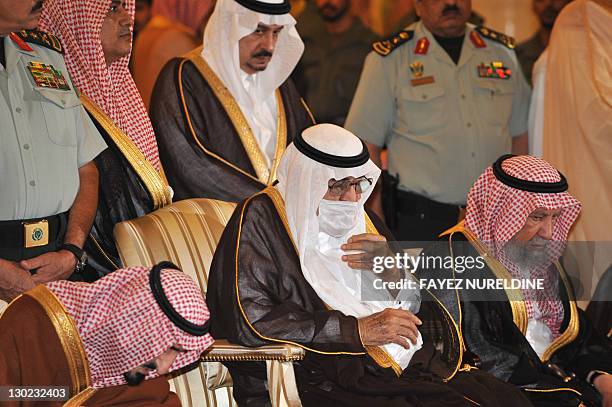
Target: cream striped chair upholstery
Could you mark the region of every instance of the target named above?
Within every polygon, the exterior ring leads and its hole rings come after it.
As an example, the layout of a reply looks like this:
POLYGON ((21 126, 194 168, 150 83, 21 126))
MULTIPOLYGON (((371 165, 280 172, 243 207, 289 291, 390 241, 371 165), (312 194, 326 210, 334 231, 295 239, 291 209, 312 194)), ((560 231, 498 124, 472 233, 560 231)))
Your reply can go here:
MULTIPOLYGON (((118 224, 115 228, 115 236, 121 259, 126 267, 140 265, 151 266, 165 260, 171 261, 198 283, 205 295, 207 285, 208 273, 214 252, 223 230, 235 207, 233 203, 204 199, 189 199, 171 204, 143 217, 118 224)), ((172 378, 171 387, 178 395, 183 406, 191 407, 210 406, 237 406, 232 397, 232 383, 228 370, 219 362, 226 361, 267 361, 269 389, 273 406, 301 406, 293 373, 292 361, 303 358, 304 352, 301 348, 289 345, 272 345, 259 348, 248 348, 231 344, 226 341, 216 341, 197 368, 172 378)))

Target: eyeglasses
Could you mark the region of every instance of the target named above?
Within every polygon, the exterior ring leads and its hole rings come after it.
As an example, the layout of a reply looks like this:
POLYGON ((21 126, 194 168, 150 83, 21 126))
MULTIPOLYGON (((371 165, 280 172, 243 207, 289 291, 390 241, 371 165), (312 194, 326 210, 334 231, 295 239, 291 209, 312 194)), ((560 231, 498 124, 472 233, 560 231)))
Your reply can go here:
POLYGON ((354 186, 356 193, 360 194, 366 191, 371 187, 373 183, 373 179, 362 176, 358 178, 353 178, 351 177, 336 181, 335 179, 331 179, 328 184, 329 191, 334 195, 340 196, 347 192, 350 188, 354 186))

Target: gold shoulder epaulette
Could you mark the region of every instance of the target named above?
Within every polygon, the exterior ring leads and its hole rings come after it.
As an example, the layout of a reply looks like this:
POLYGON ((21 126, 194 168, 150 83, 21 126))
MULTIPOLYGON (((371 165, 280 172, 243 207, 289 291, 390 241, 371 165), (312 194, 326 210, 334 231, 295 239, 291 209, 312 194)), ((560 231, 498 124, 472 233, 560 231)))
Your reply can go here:
POLYGON ((484 37, 500 43, 504 45, 510 49, 514 49, 516 45, 516 42, 514 38, 505 34, 490 29, 482 26, 475 27, 475 30, 484 37))
POLYGON ((406 42, 413 38, 415 32, 411 30, 402 30, 395 34, 391 37, 385 40, 374 42, 372 45, 373 50, 377 53, 382 56, 387 56, 393 51, 401 45, 406 42))
POLYGON ((64 53, 64 49, 59 39, 55 36, 49 33, 37 30, 22 30, 15 33, 26 42, 33 43, 53 50, 62 54, 64 53))

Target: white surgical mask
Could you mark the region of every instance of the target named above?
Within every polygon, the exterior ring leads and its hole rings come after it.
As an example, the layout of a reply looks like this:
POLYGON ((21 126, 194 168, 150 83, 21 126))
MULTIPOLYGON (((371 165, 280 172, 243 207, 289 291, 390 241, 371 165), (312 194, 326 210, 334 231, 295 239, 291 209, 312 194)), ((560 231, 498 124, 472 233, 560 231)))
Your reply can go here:
POLYGON ((338 238, 343 236, 350 232, 357 224, 359 211, 359 202, 343 201, 335 201, 323 199, 320 203, 318 217, 319 227, 319 231, 324 233, 330 236, 338 238))

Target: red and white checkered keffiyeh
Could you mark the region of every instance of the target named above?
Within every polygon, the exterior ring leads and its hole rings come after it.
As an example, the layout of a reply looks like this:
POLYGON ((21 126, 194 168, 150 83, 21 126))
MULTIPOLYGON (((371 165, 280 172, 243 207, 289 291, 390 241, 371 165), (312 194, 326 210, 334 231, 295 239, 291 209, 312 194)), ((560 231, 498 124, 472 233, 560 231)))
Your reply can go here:
MULTIPOLYGON (((550 210, 563 209, 554 224, 548 258, 556 261, 563 252, 569 231, 579 214, 581 207, 581 203, 567 192, 557 193, 537 193, 516 189, 504 184, 495 177, 491 166, 477 180, 468 195, 465 225, 516 278, 523 278, 518 266, 512 263, 504 254, 504 247, 524 225, 529 215, 538 208, 550 210)), ((558 336, 563 317, 563 307, 560 301, 551 301, 550 298, 557 298, 557 273, 553 271, 549 263, 540 270, 533 270, 530 278, 543 278, 545 289, 524 294, 525 298, 531 298, 537 300, 543 320, 553 333, 554 337, 558 336)), ((516 178, 529 181, 555 183, 561 180, 558 171, 545 161, 539 158, 523 155, 506 159, 501 166, 504 172, 516 178)), ((533 318, 534 312, 532 301, 527 300, 526 305, 529 318, 533 318)))
MULTIPOLYGON (((107 67, 100 39, 100 33, 103 22, 109 11, 112 0, 85 1, 81 0, 45 0, 39 26, 41 30, 49 32, 59 37, 65 49, 66 64, 73 83, 77 88, 97 105, 112 119, 115 124, 127 134, 157 171, 160 167, 157 144, 152 126, 145 106, 128 69, 129 54, 107 67)), ((133 22, 135 8, 135 0, 124 0, 133 22)))
MULTIPOLYGON (((186 351, 179 353, 169 371, 174 371, 197 361, 203 351, 213 343, 213 338, 208 334, 201 336, 193 336, 179 329, 164 313, 155 300, 149 284, 149 268, 136 267, 116 271, 91 284, 65 281, 50 282, 46 286, 57 296, 75 322, 87 355, 94 388, 100 388, 125 384, 124 373, 158 357, 171 347, 177 344, 186 351)), ((164 269, 161 273, 162 288, 173 308, 183 317, 194 324, 202 325, 208 320, 210 315, 200 289, 190 277, 178 270, 164 269)), ((159 375, 154 370, 145 379, 150 379, 159 375)))

